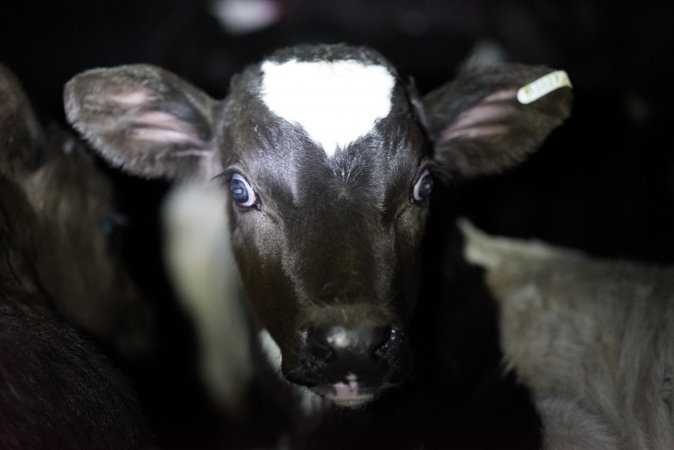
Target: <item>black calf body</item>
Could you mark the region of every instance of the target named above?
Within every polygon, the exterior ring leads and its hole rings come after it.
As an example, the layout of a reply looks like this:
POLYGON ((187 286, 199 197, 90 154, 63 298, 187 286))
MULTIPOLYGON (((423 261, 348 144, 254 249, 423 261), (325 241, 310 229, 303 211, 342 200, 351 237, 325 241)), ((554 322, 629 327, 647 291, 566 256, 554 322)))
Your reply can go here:
POLYGON ((4 449, 51 449, 55 448, 94 449, 146 448, 151 445, 152 439, 135 397, 121 375, 90 344, 81 337, 55 313, 49 299, 40 286, 34 268, 27 256, 35 253, 34 242, 31 238, 36 229, 36 220, 22 191, 10 180, 0 174, 0 304, 0 447, 4 449))

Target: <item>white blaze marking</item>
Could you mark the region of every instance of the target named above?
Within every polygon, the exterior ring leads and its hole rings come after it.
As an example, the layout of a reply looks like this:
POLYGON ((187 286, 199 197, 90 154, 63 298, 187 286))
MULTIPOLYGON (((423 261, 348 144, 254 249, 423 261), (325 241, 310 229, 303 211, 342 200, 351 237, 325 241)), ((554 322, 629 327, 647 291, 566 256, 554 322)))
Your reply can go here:
POLYGON ((387 116, 391 108, 391 95, 395 81, 394 77, 386 67, 379 65, 366 65, 354 60, 346 60, 331 62, 301 62, 291 60, 283 63, 265 62, 262 66, 263 75, 261 96, 266 106, 275 114, 290 122, 302 126, 311 139, 322 146, 328 156, 332 157, 338 148, 342 148, 369 132, 378 120, 387 116))

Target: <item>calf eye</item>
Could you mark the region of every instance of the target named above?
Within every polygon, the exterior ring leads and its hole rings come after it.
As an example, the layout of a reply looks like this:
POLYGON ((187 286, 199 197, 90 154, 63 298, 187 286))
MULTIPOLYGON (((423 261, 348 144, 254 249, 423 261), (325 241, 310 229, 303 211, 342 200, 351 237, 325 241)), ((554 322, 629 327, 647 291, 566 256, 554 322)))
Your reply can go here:
POLYGON ((423 201, 428 198, 433 188, 433 178, 429 170, 425 169, 420 175, 417 181, 414 186, 412 196, 414 201, 418 203, 423 201))
POLYGON ((125 227, 128 223, 128 219, 123 215, 116 213, 107 214, 98 219, 98 228, 101 233, 107 238, 112 238, 117 232, 121 228, 125 227))
POLYGON ((235 173, 231 178, 229 187, 233 199, 240 207, 251 207, 257 205, 257 198, 254 191, 244 177, 235 173))

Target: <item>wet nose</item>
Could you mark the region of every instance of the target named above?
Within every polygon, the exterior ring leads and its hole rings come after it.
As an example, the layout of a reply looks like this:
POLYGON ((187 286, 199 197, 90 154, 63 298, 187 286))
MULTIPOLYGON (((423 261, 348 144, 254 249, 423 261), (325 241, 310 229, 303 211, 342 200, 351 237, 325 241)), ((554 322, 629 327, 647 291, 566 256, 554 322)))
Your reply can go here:
POLYGON ((333 325, 316 325, 308 327, 306 338, 306 348, 312 358, 325 364, 352 361, 359 361, 367 363, 379 362, 387 358, 390 344, 394 335, 394 328, 387 324, 362 324, 353 326, 333 325))

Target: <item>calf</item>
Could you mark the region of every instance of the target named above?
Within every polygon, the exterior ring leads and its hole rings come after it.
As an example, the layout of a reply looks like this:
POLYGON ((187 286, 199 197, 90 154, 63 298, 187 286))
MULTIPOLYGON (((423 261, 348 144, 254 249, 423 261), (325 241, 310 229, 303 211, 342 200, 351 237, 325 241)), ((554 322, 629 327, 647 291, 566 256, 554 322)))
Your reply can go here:
POLYGON ((456 80, 421 98, 381 55, 369 49, 342 45, 316 45, 283 49, 232 78, 229 96, 218 102, 166 70, 145 65, 90 70, 75 77, 65 87, 65 106, 68 119, 110 163, 139 176, 212 180, 230 192, 227 210, 231 242, 246 293, 273 364, 286 380, 341 407, 359 408, 407 380, 411 372, 410 325, 419 289, 420 250, 434 178, 452 180, 499 172, 521 162, 568 116, 571 97, 567 75, 542 67, 503 65, 461 72, 456 80))
POLYGON ((31 235, 38 232, 37 222, 24 195, 16 184, 0 174, 0 300, 0 447, 4 449, 129 449, 150 448, 152 437, 132 391, 120 373, 52 309, 51 301, 42 289, 35 274, 34 261, 27 257, 36 253, 31 235))
MULTIPOLYGON (((4 449, 47 449, 58 448, 89 449, 148 448, 152 443, 152 438, 133 393, 119 372, 68 324, 60 318, 38 275, 43 251, 41 212, 34 209, 22 185, 0 171, 0 447, 4 449)), ((3 132, 0 150, 4 163, 8 157, 16 164, 15 170, 37 164, 37 158, 25 149, 35 149, 30 142, 41 132, 26 103, 11 103, 21 94, 10 74, 4 68, 0 73, 0 91, 2 99, 0 103, 0 128, 3 132)), ((66 258, 59 262, 65 266, 70 263, 66 258)))
POLYGON ((466 239, 465 253, 468 260, 485 268, 487 284, 500 304, 502 343, 508 365, 533 392, 536 406, 543 420, 545 449, 628 449, 645 448, 662 449, 674 447, 674 430, 672 378, 674 374, 674 269, 627 262, 598 260, 578 252, 540 243, 488 236, 465 222, 462 226, 466 239))
POLYGON ((3 138, 0 160, 0 172, 21 186, 34 211, 39 242, 35 249, 38 253, 33 261, 38 277, 62 314, 80 328, 120 352, 127 355, 149 350, 152 340, 152 315, 147 302, 142 298, 125 269, 115 241, 122 219, 115 209, 111 183, 78 141, 55 126, 43 130, 34 115, 28 100, 15 77, 6 69, 0 66, 0 134, 3 138))

